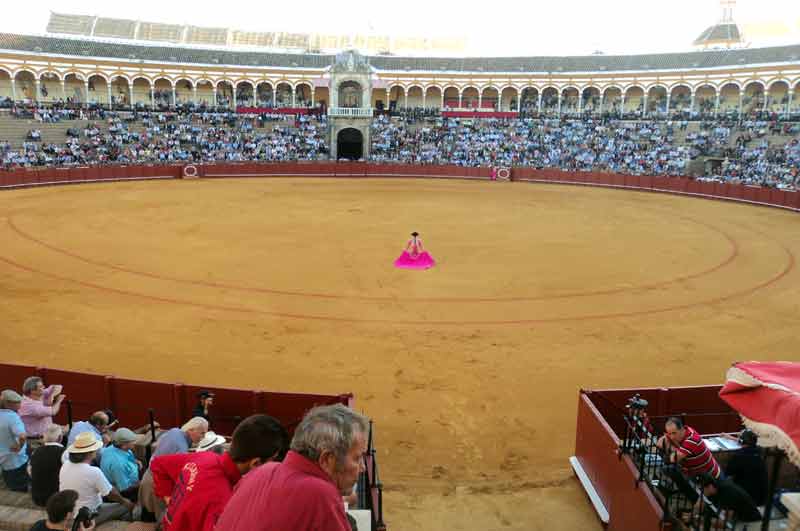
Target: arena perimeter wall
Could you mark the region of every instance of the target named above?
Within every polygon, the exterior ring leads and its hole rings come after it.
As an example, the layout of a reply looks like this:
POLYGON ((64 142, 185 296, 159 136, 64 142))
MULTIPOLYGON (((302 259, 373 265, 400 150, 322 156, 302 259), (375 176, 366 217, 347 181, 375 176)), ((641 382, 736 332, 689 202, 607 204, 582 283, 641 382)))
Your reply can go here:
MULTIPOLYGON (((226 163, 203 165, 148 165, 0 170, 0 189, 75 183, 179 178, 184 176, 184 172, 195 173, 197 177, 219 178, 230 177, 300 176, 315 177, 388 177, 443 178, 489 180, 491 168, 465 168, 457 166, 322 162, 288 162, 284 163, 226 163)), ((510 169, 510 177, 515 181, 583 185, 650 191, 735 201, 800 211, 800 193, 796 192, 742 185, 702 182, 682 177, 638 176, 599 172, 576 172, 518 167, 510 169)))
MULTIPOLYGON (((13 389, 20 390, 25 378, 36 375, 42 377, 46 384, 61 384, 71 405, 73 421, 85 420, 96 410, 111 409, 119 419, 121 426, 133 428, 145 425, 149 422, 148 410, 153 409, 156 420, 165 428, 180 426, 190 418, 192 410, 197 402, 196 394, 201 390, 210 390, 216 394, 213 410, 213 428, 215 432, 230 436, 240 420, 254 413, 266 413, 278 419, 292 432, 307 410, 317 405, 326 405, 338 403, 353 405, 353 394, 329 395, 303 394, 242 390, 207 386, 199 386, 148 381, 22 365, 0 363, 0 389, 13 389)), ((63 406, 55 420, 63 425, 67 424, 67 408, 63 406)))

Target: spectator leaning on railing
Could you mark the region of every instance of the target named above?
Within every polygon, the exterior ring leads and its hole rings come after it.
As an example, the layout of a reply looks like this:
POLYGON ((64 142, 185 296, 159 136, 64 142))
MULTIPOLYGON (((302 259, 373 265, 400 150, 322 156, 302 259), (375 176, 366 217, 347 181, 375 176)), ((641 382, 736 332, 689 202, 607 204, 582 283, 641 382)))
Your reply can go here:
POLYGON ((663 450, 669 452, 670 457, 673 462, 680 465, 687 477, 694 478, 707 473, 714 478, 720 478, 721 470, 716 460, 698 432, 690 426, 686 426, 680 417, 670 417, 665 424, 665 433, 658 441, 658 446, 663 450))

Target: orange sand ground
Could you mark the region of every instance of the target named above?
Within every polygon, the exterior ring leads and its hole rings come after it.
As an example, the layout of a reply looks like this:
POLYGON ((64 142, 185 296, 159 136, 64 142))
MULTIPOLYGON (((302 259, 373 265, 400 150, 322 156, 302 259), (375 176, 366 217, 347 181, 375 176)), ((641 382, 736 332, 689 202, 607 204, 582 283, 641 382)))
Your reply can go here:
POLYGON ((730 363, 741 359, 798 359, 800 280, 794 258, 800 250, 799 215, 777 210, 664 195, 549 185, 433 181, 265 179, 261 180, 138 182, 10 191, 0 193, 0 346, 3 360, 151 379, 300 392, 355 392, 357 405, 376 420, 379 461, 386 488, 386 518, 391 530, 593 530, 601 527, 566 462, 574 448, 577 389, 719 383, 730 363), (412 230, 418 230, 439 266, 427 272, 395 270, 391 265, 412 230))

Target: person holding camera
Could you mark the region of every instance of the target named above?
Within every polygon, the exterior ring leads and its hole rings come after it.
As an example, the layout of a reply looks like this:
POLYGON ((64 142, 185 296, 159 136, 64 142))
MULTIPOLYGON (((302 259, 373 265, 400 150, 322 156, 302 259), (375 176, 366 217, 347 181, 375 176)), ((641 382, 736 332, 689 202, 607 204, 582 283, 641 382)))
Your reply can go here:
POLYGON ((69 527, 69 523, 73 518, 76 503, 79 497, 78 491, 70 490, 65 490, 51 495, 48 499, 46 506, 46 510, 47 518, 37 521, 30 529, 30 531, 47 531, 51 530, 68 531, 73 530, 92 531, 95 527, 94 522, 90 519, 86 519, 86 511, 81 515, 76 516, 75 520, 75 524, 69 527))

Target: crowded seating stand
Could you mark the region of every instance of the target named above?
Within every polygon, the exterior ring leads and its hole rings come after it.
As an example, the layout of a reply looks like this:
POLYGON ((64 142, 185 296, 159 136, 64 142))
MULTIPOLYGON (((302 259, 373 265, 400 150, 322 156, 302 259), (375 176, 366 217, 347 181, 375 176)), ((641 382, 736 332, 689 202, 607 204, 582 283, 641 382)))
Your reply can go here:
MULTIPOLYGON (((140 476, 145 472, 152 456, 159 456, 159 444, 173 426, 186 430, 199 425, 196 419, 203 420, 204 431, 191 439, 197 448, 211 450, 214 445, 221 443, 220 451, 230 445, 230 436, 244 419, 255 414, 266 413, 280 423, 290 436, 306 413, 314 407, 339 404, 354 408, 354 398, 351 394, 329 395, 267 392, 161 383, 19 365, 0 364, 0 388, 5 389, 3 398, 20 399, 24 383, 31 396, 48 404, 52 399, 51 393, 64 396, 62 408, 53 416, 46 419, 63 436, 63 440, 51 442, 32 436, 22 454, 37 452, 57 442, 63 444, 62 451, 71 452, 88 436, 91 443, 96 437, 98 445, 106 447, 99 459, 101 464, 120 448, 123 456, 129 447, 131 463, 136 458, 142 465, 140 476), (37 380, 45 394, 35 391, 37 380)), ((382 485, 379 481, 372 422, 368 421, 368 433, 364 434, 366 446, 354 498, 349 502, 357 517, 361 517, 356 509, 365 511, 374 529, 384 529, 382 510, 382 485)), ((44 517, 43 507, 32 500, 30 491, 13 492, 5 481, 0 486, 0 530, 29 530, 33 524, 44 517)), ((148 529, 143 522, 108 521, 98 529, 148 529)), ((154 515, 137 504, 132 517, 152 521, 154 515)), ((5 399, 0 408, 4 414, 12 415, 11 411, 19 409, 5 399)), ((0 440, 0 458, 9 451, 0 440)), ((135 489, 128 489, 135 505, 135 489)), ((29 419, 22 409, 25 424, 29 419)), ((48 414, 48 407, 41 410, 48 414)))

